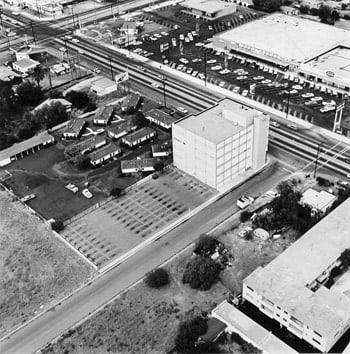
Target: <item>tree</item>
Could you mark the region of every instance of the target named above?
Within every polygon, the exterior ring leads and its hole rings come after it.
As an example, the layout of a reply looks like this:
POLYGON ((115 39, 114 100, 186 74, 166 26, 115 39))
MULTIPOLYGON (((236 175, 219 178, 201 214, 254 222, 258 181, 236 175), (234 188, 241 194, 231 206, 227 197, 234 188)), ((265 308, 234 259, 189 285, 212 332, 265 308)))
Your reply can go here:
POLYGON ((59 232, 63 230, 64 229, 64 225, 63 221, 59 220, 56 220, 52 222, 51 225, 52 230, 57 231, 55 232, 59 232))
POLYGON ((241 212, 240 215, 240 220, 241 222, 245 222, 249 220, 251 216, 251 212, 247 211, 249 210, 245 210, 241 212))
POLYGON ((17 135, 20 139, 24 139, 22 140, 28 139, 34 136, 35 134, 36 133, 29 128, 27 127, 21 127, 18 132, 17 135))
POLYGON ((68 120, 69 118, 68 114, 65 107, 61 102, 57 101, 58 102, 53 102, 49 104, 44 105, 42 108, 35 113, 35 119, 48 129, 52 128, 54 126, 64 122, 68 120))
POLYGON ((282 1, 280 0, 253 0, 254 6, 254 8, 258 10, 263 11, 270 13, 272 12, 279 11, 282 4, 282 1))
POLYGON ((79 169, 86 169, 90 167, 90 158, 86 155, 81 154, 77 155, 69 161, 73 164, 73 165, 79 169))
POLYGON ((344 267, 344 268, 348 268, 350 265, 350 248, 348 248, 344 250, 341 254, 340 258, 341 262, 344 267))
POLYGON ((342 3, 341 6, 341 10, 343 10, 343 11, 347 9, 347 4, 346 3, 342 3))
POLYGON ((310 10, 310 7, 306 5, 300 5, 300 8, 299 9, 301 14, 308 14, 310 10))
POLYGON ((168 284, 169 284, 170 281, 168 272, 164 269, 162 268, 158 268, 146 274, 145 282, 149 287, 158 289, 168 284))
POLYGON ((310 14, 313 16, 318 16, 319 12, 318 8, 311 8, 310 10, 310 14))
POLYGON ((155 163, 153 167, 154 167, 155 171, 159 172, 163 172, 164 168, 164 163, 160 161, 159 161, 155 163))
POLYGON ((177 335, 175 339, 176 350, 181 353, 186 352, 194 352, 196 342, 201 335, 205 334, 208 328, 207 321, 201 317, 198 316, 190 320, 180 323, 177 335))
POLYGON ((134 116, 133 119, 133 123, 139 128, 140 128, 144 127, 148 125, 148 121, 145 117, 145 116, 141 111, 137 111, 134 116))
POLYGON ((339 20, 340 16, 338 12, 330 7, 326 5, 321 4, 321 5, 318 10, 318 15, 322 23, 330 24, 334 25, 335 22, 339 20))
POLYGON ((209 290, 212 285, 217 281, 220 271, 220 265, 209 257, 200 256, 196 256, 187 263, 185 271, 182 280, 184 284, 188 283, 191 288, 206 291, 204 290, 209 290))
POLYGON ((205 234, 201 234, 195 245, 195 247, 194 251, 197 255, 208 256, 212 255, 214 253, 217 246, 217 240, 212 237, 205 234))
POLYGON ((110 196, 117 197, 119 197, 121 194, 123 190, 124 189, 117 187, 113 187, 115 188, 112 188, 110 192, 110 196))
POLYGON ((34 79, 37 84, 38 87, 40 87, 40 80, 41 82, 44 78, 47 72, 47 69, 40 65, 38 65, 32 70, 31 75, 33 79, 34 79))
POLYGON ((90 100, 90 99, 87 93, 86 92, 70 90, 66 95, 66 99, 70 101, 74 107, 78 109, 82 109, 88 105, 90 100))
POLYGON ((34 83, 29 81, 24 82, 18 86, 16 91, 19 99, 20 104, 25 105, 34 106, 38 104, 43 98, 43 94, 41 88, 34 83))

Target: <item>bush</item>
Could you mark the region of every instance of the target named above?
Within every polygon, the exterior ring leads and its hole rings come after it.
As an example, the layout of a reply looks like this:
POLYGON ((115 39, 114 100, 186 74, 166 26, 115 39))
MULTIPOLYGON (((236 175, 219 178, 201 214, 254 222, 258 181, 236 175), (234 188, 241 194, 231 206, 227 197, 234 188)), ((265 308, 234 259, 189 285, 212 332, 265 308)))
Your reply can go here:
POLYGON ((192 289, 198 289, 203 291, 211 289, 210 288, 218 279, 220 271, 220 264, 216 262, 210 258, 201 256, 196 256, 187 263, 185 271, 182 280, 184 284, 188 283, 192 289))
POLYGON ((25 128, 20 128, 18 132, 18 134, 17 134, 20 139, 28 139, 34 136, 35 133, 30 129, 28 128, 23 127, 25 128))
POLYGON ((57 231, 55 232, 59 232, 63 230, 64 229, 64 225, 63 221, 59 220, 55 220, 51 225, 52 230, 57 231))
POLYGON ((196 242, 194 252, 198 255, 208 256, 212 255, 215 251, 217 244, 217 240, 212 237, 205 234, 202 234, 196 242))
POLYGON ((309 7, 305 5, 301 5, 299 9, 301 14, 308 14, 310 10, 310 9, 309 7))
POLYGON ((345 249, 341 254, 340 259, 340 260, 342 264, 342 265, 344 268, 348 268, 350 265, 350 248, 345 249))
POLYGON ((170 281, 168 272, 164 269, 162 268, 158 268, 148 273, 145 279, 145 282, 149 287, 158 289, 168 284, 169 284, 170 281))
POLYGON ((114 188, 110 191, 110 196, 117 197, 119 197, 121 194, 123 190, 121 189, 123 188, 116 187, 114 188))
POLYGON ((94 111, 98 108, 97 107, 95 103, 90 101, 87 105, 85 109, 84 110, 85 113, 94 111))
POLYGON ((331 186, 331 182, 327 179, 324 178, 320 176, 316 178, 316 180, 319 186, 329 187, 331 186))
POLYGON ((207 323, 203 318, 198 316, 190 320, 185 322, 181 322, 179 326, 178 333, 175 339, 176 350, 181 353, 186 352, 186 353, 195 351, 195 344, 199 337, 201 335, 205 334, 208 328, 207 323))
POLYGON ((22 105, 26 105, 33 106, 37 105, 43 98, 43 93, 40 87, 38 86, 34 83, 29 81, 25 81, 17 87, 16 93, 17 93, 19 100, 22 105))
POLYGON ((90 101, 88 94, 84 92, 71 90, 73 91, 69 91, 66 95, 66 99, 70 101, 74 107, 78 109, 82 109, 85 107, 87 107, 90 101))
POLYGON ((245 210, 241 212, 240 216, 240 220, 241 222, 245 222, 249 220, 251 216, 251 212, 247 211, 249 210, 245 210))

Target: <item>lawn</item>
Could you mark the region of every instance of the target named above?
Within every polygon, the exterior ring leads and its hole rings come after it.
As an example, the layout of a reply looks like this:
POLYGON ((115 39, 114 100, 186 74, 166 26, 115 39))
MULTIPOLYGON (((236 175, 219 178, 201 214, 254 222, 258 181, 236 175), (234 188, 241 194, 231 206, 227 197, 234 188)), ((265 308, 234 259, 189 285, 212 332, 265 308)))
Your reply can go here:
POLYGON ((0 310, 1 314, 0 331, 0 337, 14 327, 20 325, 48 307, 89 280, 95 275, 95 271, 62 242, 54 236, 48 227, 6 192, 1 190, 0 195, 0 310))
POLYGON ((119 297, 109 305, 90 319, 74 329, 69 331, 62 339, 43 352, 50 353, 61 353, 67 350, 71 353, 102 353, 108 351, 122 353, 166 353, 174 347, 174 341, 180 321, 191 318, 205 311, 209 311, 226 298, 228 293, 227 289, 223 287, 221 283, 217 283, 210 291, 200 292, 192 289, 182 284, 181 279, 186 263, 190 256, 191 251, 186 251, 164 267, 171 273, 171 284, 160 290, 149 289, 142 281, 130 290, 119 297))

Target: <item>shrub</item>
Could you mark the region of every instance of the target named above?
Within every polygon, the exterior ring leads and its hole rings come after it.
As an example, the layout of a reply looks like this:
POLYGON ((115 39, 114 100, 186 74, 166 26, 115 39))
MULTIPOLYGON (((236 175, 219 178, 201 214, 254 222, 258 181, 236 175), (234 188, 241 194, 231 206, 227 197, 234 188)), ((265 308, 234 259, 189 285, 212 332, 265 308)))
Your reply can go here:
POLYGON ((217 240, 212 237, 205 234, 202 234, 196 242, 194 252, 198 255, 204 255, 202 256, 208 255, 212 255, 215 251, 217 244, 217 240))
POLYGON ((52 230, 57 231, 55 232, 59 232, 63 230, 64 229, 64 225, 63 221, 59 220, 55 220, 51 225, 52 230))
POLYGON ((185 271, 182 280, 184 284, 188 283, 192 289, 198 289, 203 291, 209 290, 212 285, 217 281, 220 271, 220 264, 216 262, 210 258, 201 256, 196 256, 187 263, 185 271))
POLYGON ((145 279, 146 284, 150 287, 152 288, 156 288, 157 289, 169 284, 170 281, 168 272, 164 269, 162 268, 158 268, 148 273, 145 279))
POLYGON ((249 220, 251 216, 251 212, 247 211, 249 210, 245 210, 241 212, 240 216, 240 220, 241 222, 245 222, 249 220))
POLYGON ((110 192, 110 196, 119 197, 121 195, 122 191, 122 189, 118 187, 114 187, 110 192))

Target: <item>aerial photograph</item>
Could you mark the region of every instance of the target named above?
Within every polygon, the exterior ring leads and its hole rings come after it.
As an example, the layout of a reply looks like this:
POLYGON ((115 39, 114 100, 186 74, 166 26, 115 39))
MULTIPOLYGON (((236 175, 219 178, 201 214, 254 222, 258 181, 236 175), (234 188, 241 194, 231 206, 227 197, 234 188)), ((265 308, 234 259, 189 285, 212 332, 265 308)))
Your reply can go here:
POLYGON ((0 354, 147 354, 220 353, 245 354, 350 353, 350 0, 0 0, 0 354))

